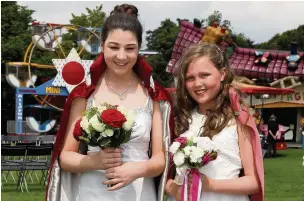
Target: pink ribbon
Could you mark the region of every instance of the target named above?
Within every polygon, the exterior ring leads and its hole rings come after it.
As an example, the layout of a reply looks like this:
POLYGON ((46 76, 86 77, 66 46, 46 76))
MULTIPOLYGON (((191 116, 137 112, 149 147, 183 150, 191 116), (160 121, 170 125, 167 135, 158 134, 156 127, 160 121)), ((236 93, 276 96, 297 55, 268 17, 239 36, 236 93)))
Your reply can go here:
POLYGON ((183 184, 182 189, 182 201, 188 201, 188 176, 190 174, 192 174, 192 184, 190 190, 190 199, 189 201, 199 201, 201 193, 202 185, 200 177, 200 173, 199 173, 198 169, 194 168, 190 168, 192 169, 187 169, 183 184))

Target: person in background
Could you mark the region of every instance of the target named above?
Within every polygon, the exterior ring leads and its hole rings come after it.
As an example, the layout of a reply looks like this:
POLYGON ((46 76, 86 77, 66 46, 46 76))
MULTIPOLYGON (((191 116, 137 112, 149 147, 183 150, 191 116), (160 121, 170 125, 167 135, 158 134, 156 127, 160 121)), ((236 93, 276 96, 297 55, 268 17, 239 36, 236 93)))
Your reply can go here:
POLYGON ((272 150, 272 157, 275 157, 276 155, 277 150, 276 149, 276 138, 277 132, 279 129, 279 127, 277 121, 277 117, 273 114, 271 114, 268 122, 268 131, 267 142, 269 143, 272 150))

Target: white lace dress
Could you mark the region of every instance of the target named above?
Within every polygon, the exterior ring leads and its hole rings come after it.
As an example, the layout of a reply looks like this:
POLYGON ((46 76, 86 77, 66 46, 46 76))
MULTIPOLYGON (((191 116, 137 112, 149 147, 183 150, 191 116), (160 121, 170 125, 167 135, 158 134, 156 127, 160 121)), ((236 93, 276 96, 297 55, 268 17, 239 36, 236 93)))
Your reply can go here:
MULTIPOLYGON (((237 126, 233 123, 231 123, 218 134, 213 137, 213 141, 218 149, 218 155, 217 159, 211 162, 199 170, 202 173, 213 179, 229 179, 238 178, 242 167, 238 142, 237 126)), ((249 197, 246 195, 237 195, 225 194, 210 192, 202 192, 201 195, 200 201, 249 201, 249 197)), ((205 119, 204 115, 198 113, 196 109, 192 113, 192 122, 189 127, 189 131, 186 131, 183 135, 187 136, 193 134, 196 136, 200 133, 201 126, 202 126, 205 119)), ((183 176, 177 176, 175 179, 177 183, 183 183, 183 176)), ((170 196, 169 200, 173 201, 174 199, 170 196)))
MULTIPOLYGON (((78 201, 156 201, 156 194, 154 182, 153 178, 139 178, 134 181, 130 184, 122 188, 115 191, 107 191, 107 187, 101 183, 106 180, 105 174, 105 170, 99 170, 97 171, 93 171, 82 173, 80 177, 79 186, 79 190, 78 201)), ((122 154, 122 158, 123 162, 130 162, 145 161, 149 159, 148 154, 149 145, 152 120, 152 114, 153 106, 151 98, 149 97, 146 102, 144 107, 135 110, 136 114, 135 125, 132 132, 130 141, 122 146, 124 150, 122 154)), ((89 98, 88 101, 87 107, 95 104, 94 98, 89 98)), ((89 152, 95 152, 100 151, 98 147, 89 147, 89 152)))

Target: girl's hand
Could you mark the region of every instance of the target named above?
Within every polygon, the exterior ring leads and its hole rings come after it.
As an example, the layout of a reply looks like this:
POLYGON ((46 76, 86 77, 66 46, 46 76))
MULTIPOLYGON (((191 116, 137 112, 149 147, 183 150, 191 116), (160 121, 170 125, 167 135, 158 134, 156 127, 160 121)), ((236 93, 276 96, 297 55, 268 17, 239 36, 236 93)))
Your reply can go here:
POLYGON ((205 192, 211 192, 213 191, 212 184, 211 186, 212 182, 212 179, 207 176, 204 174, 200 174, 202 185, 202 191, 205 192))
POLYGON ((117 149, 111 148, 104 148, 103 150, 102 148, 99 152, 95 153, 95 158, 97 169, 104 170, 110 168, 116 167, 121 165, 121 150, 116 148, 117 149))
POLYGON ((106 178, 110 179, 108 180, 103 182, 104 185, 109 185, 112 187, 108 188, 108 191, 112 191, 117 190, 129 184, 139 177, 137 176, 139 171, 136 167, 136 163, 132 162, 127 162, 129 163, 124 163, 120 166, 110 168, 106 169, 106 178))
MULTIPOLYGON (((212 184, 212 179, 208 177, 204 174, 201 173, 200 176, 202 184, 202 191, 205 192, 210 192, 214 191, 211 184, 212 184)), ((188 186, 189 188, 192 184, 192 179, 193 177, 192 176, 194 175, 190 174, 189 173, 188 186)), ((189 193, 189 190, 188 191, 189 193)))
POLYGON ((178 185, 171 179, 169 179, 166 184, 165 188, 165 192, 175 198, 176 201, 181 201, 182 186, 178 185))

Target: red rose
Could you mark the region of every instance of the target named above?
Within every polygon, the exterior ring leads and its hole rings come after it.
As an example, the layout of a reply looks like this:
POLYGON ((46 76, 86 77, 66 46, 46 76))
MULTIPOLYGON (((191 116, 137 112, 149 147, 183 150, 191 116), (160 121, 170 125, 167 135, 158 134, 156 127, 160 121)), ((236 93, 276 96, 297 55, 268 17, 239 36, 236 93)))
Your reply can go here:
POLYGON ((185 137, 179 137, 177 138, 173 141, 178 142, 181 144, 181 148, 184 148, 186 146, 187 142, 187 138, 185 137))
POLYGON ((81 120, 80 118, 76 123, 74 129, 73 134, 75 139, 79 140, 79 136, 82 136, 82 129, 80 124, 81 120))
POLYGON ((123 114, 119 111, 115 109, 106 109, 108 110, 104 110, 100 116, 100 117, 104 123, 111 126, 115 128, 121 128, 124 122, 128 121, 127 120, 123 114))

